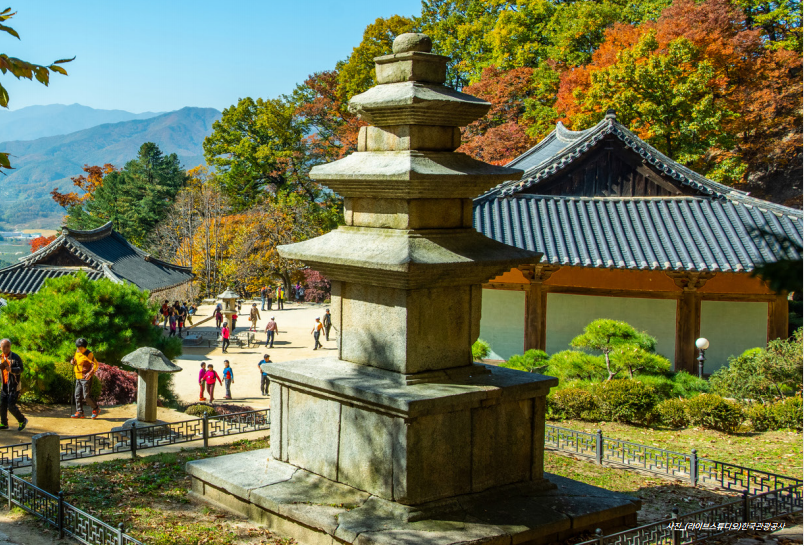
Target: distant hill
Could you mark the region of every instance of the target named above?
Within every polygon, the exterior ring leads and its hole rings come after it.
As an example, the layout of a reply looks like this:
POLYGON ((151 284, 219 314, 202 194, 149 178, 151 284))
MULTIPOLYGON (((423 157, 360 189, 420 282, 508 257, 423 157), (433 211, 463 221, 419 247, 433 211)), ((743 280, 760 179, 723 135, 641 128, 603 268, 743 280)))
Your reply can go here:
POLYGON ((115 123, 138 119, 148 119, 159 115, 163 112, 146 112, 137 114, 121 110, 108 110, 96 109, 78 104, 67 105, 53 104, 54 105, 32 106, 11 111, 4 109, 0 109, 0 141, 25 140, 31 140, 51 136, 67 134, 107 123, 115 123))
POLYGON ((120 167, 135 156, 143 142, 154 142, 167 154, 176 152, 186 169, 204 163, 202 145, 204 138, 211 133, 213 122, 220 118, 220 112, 214 109, 188 107, 146 119, 104 124, 68 134, 41 138, 29 141, 0 142, 0 151, 11 153, 12 170, 7 172, 0 185, 0 221, 7 226, 57 227, 64 211, 51 200, 50 191, 57 186, 62 192, 73 187, 69 177, 81 174, 84 164, 97 165, 111 163, 120 167))

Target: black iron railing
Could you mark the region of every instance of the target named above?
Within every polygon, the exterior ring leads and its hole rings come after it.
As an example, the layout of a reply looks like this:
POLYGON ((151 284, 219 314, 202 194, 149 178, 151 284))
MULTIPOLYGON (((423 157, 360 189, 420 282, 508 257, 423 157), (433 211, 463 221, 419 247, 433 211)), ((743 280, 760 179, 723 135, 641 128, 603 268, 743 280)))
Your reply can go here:
POLYGON ((60 539, 68 535, 85 544, 118 545, 142 543, 125 533, 122 523, 116 528, 88 514, 65 501, 63 493, 54 495, 13 474, 13 468, 4 469, 0 468, 0 496, 8 502, 8 507, 18 506, 54 527, 58 531, 60 539))
POLYGON ((695 448, 689 453, 683 453, 606 437, 599 430, 595 433, 589 433, 547 424, 546 428, 545 443, 546 448, 593 459, 598 465, 607 462, 688 481, 694 486, 701 484, 716 485, 725 489, 740 492, 747 490, 752 494, 779 490, 789 486, 801 485, 803 480, 769 472, 699 457, 695 448))
MULTIPOLYGON (((263 409, 248 412, 192 419, 184 421, 147 426, 85 435, 66 437, 61 439, 60 460, 67 461, 112 454, 131 453, 134 457, 139 450, 203 440, 204 446, 208 447, 209 438, 213 438, 246 433, 270 429, 270 409, 263 409)), ((0 447, 0 465, 17 468, 32 466, 30 442, 0 447)))
POLYGON ((751 495, 745 490, 741 499, 682 515, 675 509, 672 517, 628 530, 604 536, 600 533, 593 539, 579 544, 635 545, 648 544, 689 544, 704 541, 718 536, 745 531, 772 531, 776 525, 768 522, 774 519, 802 511, 802 486, 799 484, 751 495))

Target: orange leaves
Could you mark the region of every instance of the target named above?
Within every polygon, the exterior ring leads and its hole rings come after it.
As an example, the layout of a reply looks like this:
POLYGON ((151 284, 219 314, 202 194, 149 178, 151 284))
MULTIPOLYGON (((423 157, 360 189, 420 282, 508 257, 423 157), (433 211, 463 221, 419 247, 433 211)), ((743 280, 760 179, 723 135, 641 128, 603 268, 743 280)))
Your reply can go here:
POLYGON ((45 247, 56 239, 56 235, 48 236, 47 237, 43 236, 37 237, 31 240, 29 243, 32 253, 37 251, 45 247))
POLYGON ((103 178, 110 173, 115 171, 115 167, 111 164, 106 163, 103 167, 97 166, 84 165, 83 170, 87 175, 80 175, 76 177, 71 177, 73 184, 83 192, 80 196, 77 192, 60 193, 57 189, 51 190, 51 195, 54 201, 62 207, 67 208, 81 204, 87 200, 93 198, 95 191, 103 185, 103 178))

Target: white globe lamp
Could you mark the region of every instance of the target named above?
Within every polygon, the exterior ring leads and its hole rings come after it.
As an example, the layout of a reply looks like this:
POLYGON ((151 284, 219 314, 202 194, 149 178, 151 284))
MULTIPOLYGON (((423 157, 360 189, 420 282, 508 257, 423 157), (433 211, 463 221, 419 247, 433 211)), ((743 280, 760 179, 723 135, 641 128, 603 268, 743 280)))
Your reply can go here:
POLYGON ((709 346, 709 341, 703 337, 696 340, 695 345, 699 349, 698 364, 698 377, 702 379, 705 359, 705 351, 709 346))

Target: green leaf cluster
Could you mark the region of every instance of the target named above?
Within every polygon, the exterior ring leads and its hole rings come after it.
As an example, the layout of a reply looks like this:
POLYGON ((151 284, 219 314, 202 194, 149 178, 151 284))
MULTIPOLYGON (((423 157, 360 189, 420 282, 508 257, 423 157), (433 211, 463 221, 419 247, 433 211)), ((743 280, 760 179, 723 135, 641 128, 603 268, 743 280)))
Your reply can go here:
POLYGON ((107 279, 92 281, 83 273, 46 280, 39 292, 20 300, 11 300, 0 315, 0 337, 11 340, 13 350, 20 353, 27 363, 22 381, 35 394, 45 394, 57 378, 56 368, 69 361, 75 353, 75 340, 80 337, 87 339, 90 348, 99 360, 111 365, 121 365, 121 358, 140 347, 155 347, 171 359, 181 354, 181 340, 164 337, 161 330, 153 326, 152 322, 159 305, 149 302, 147 293, 130 284, 117 284, 107 279))
POLYGON ((608 319, 597 319, 586 326, 583 333, 572 340, 570 345, 575 348, 585 349, 602 353, 603 359, 608 376, 607 382, 622 372, 627 371, 632 379, 636 371, 661 372, 669 371, 670 367, 669 361, 660 356, 655 354, 656 339, 644 332, 640 332, 625 322, 608 319))

